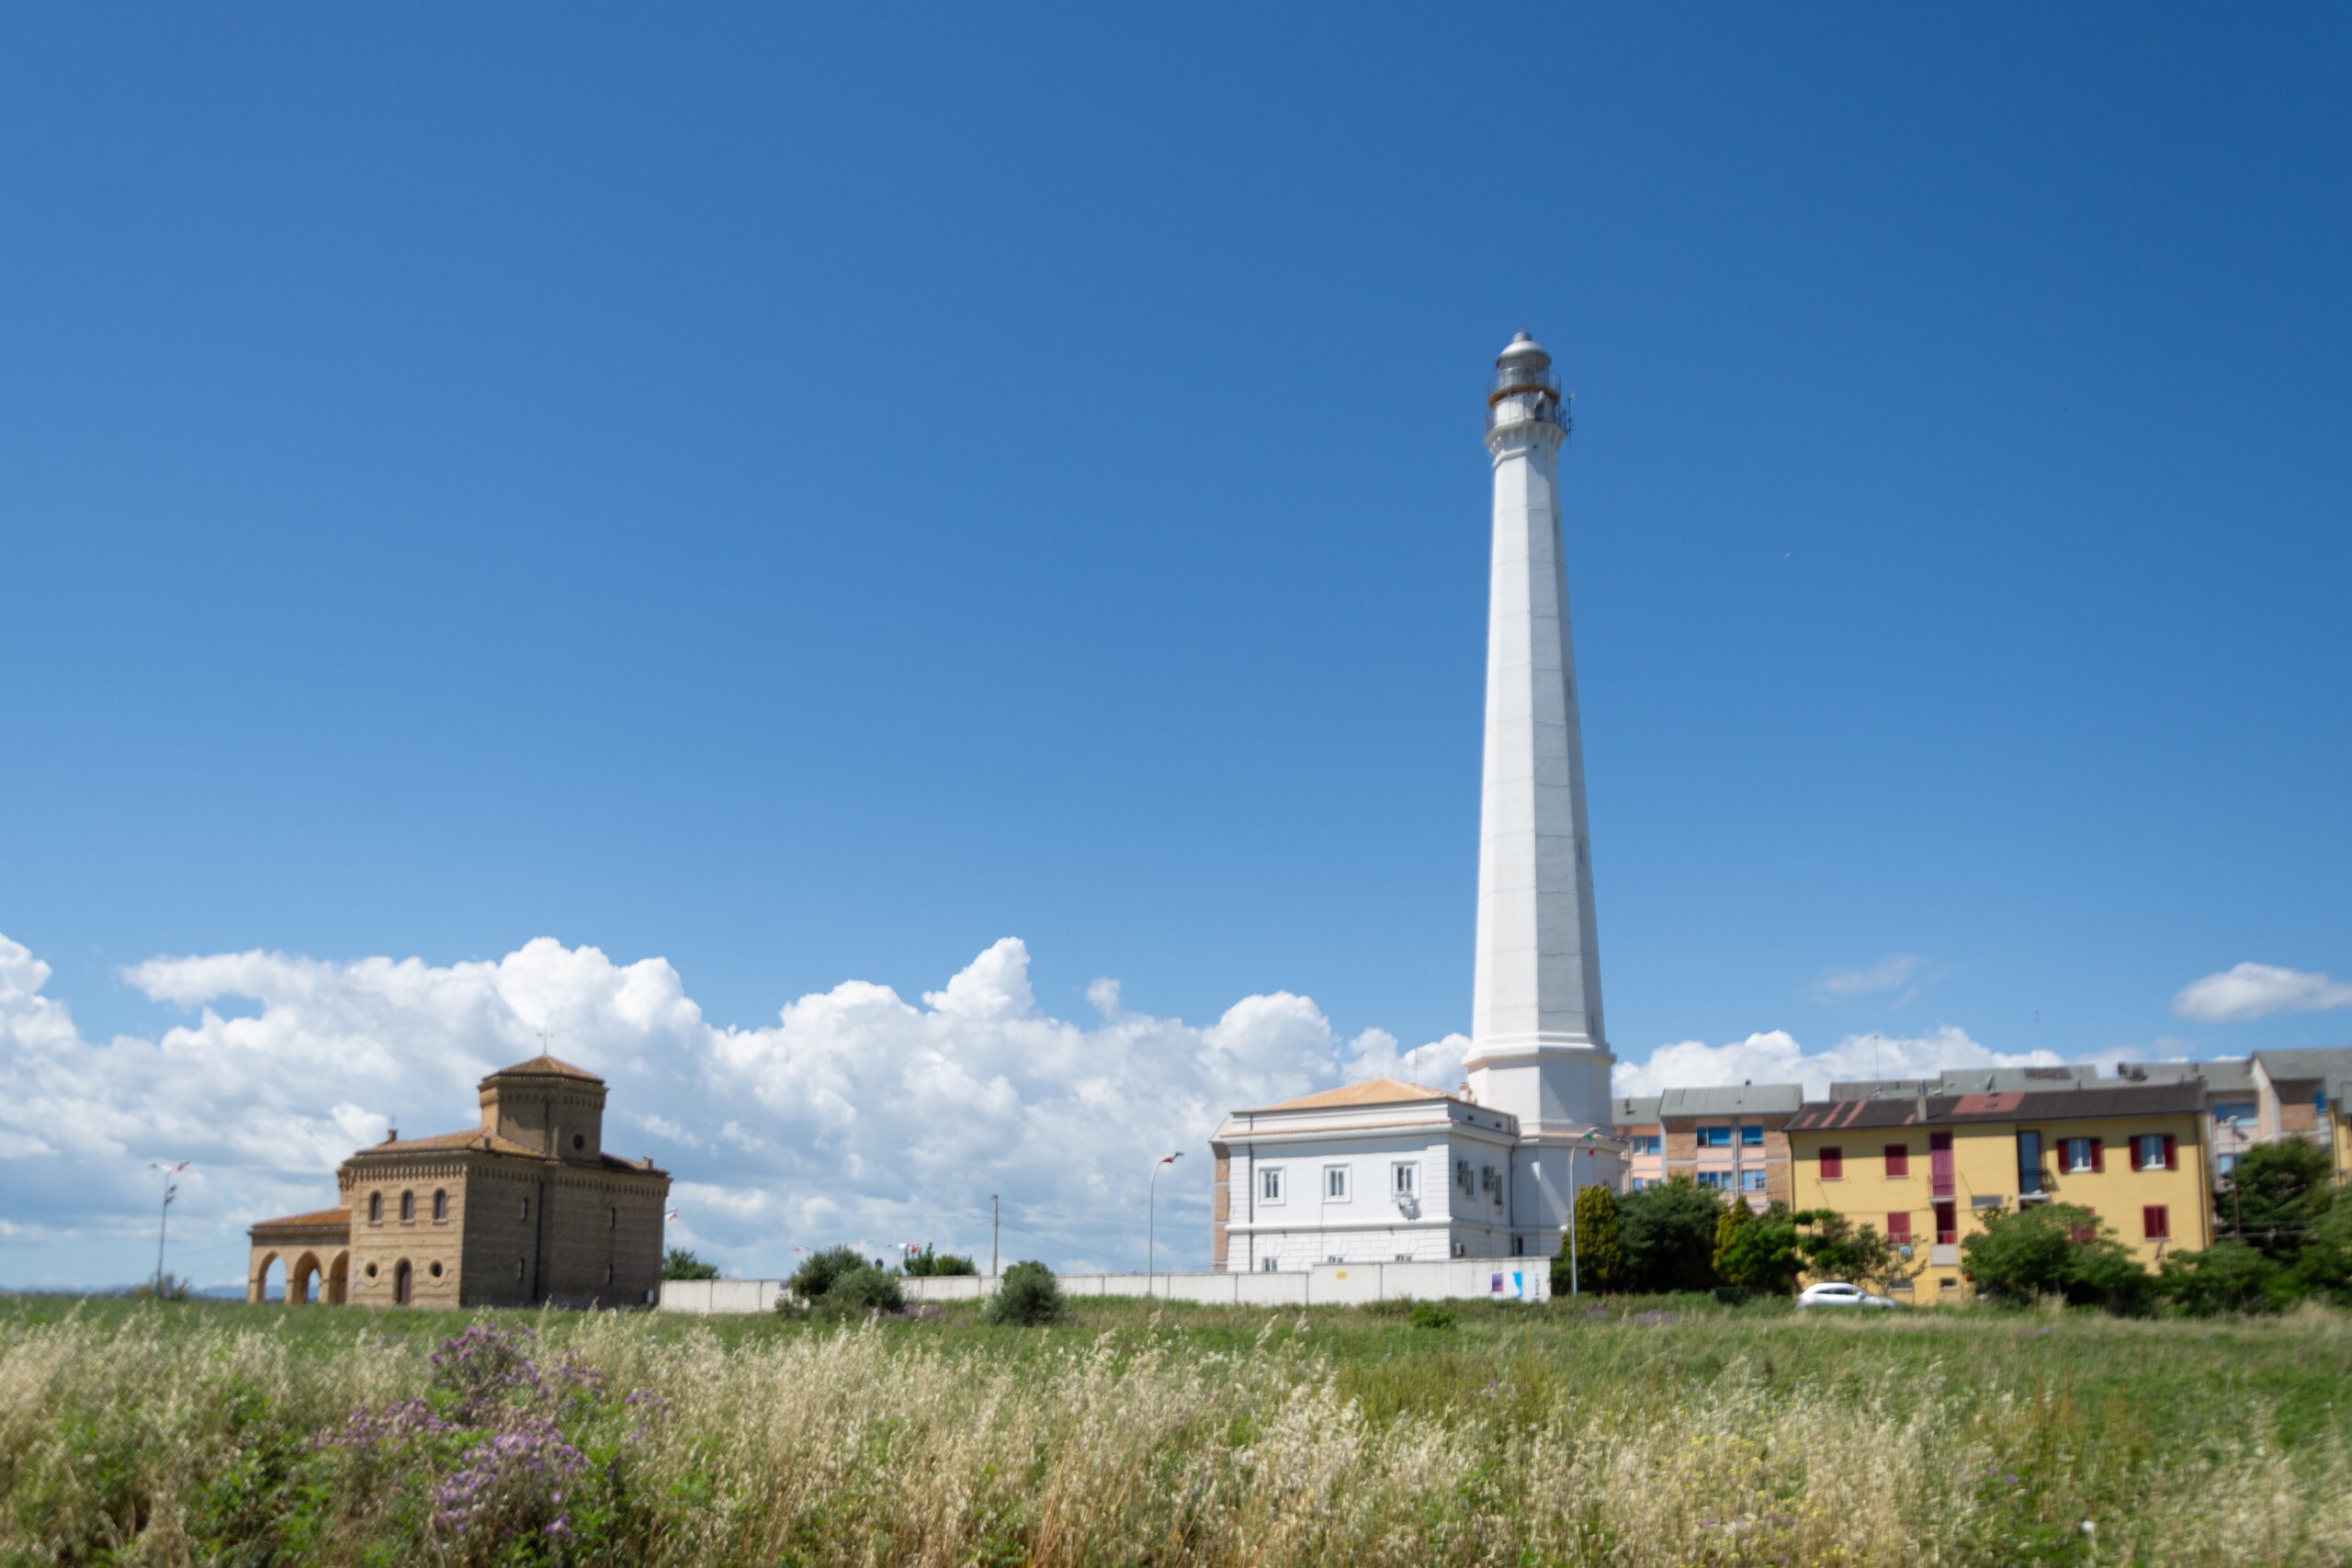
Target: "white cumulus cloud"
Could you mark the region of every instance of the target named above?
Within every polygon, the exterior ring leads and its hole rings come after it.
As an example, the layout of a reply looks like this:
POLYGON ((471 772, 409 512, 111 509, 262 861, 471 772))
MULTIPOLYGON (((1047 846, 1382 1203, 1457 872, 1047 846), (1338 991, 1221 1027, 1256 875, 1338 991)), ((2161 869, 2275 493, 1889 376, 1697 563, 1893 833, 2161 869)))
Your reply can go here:
MULTIPOLYGON (((1810 1099, 1825 1097, 1832 1081, 1933 1077, 1951 1068, 2059 1066, 2068 1059, 2050 1051, 2004 1052, 1986 1047, 1958 1027, 1945 1026, 1908 1038, 1874 1033, 1849 1034, 1831 1045, 1809 1052, 1785 1030, 1753 1033, 1742 1040, 1714 1046, 1695 1039, 1659 1046, 1644 1064, 1617 1066, 1613 1075, 1614 1092, 1623 1096, 1654 1096, 1667 1089, 1732 1086, 1746 1083, 1800 1083, 1810 1099)), ((2141 1054, 2120 1047, 2092 1056, 2074 1058, 2106 1065, 2141 1054)))
POLYGON ((0 1279, 129 1280, 152 1264, 154 1159, 192 1160, 172 1218, 175 1265, 207 1281, 242 1276, 243 1227, 258 1218, 331 1203, 337 1161, 393 1128, 415 1136, 471 1125, 477 1078, 544 1048, 605 1076, 612 1087, 607 1145, 627 1156, 650 1155, 676 1176, 674 1239, 741 1271, 788 1269, 793 1247, 873 1237, 986 1249, 989 1194, 1002 1196, 1007 1254, 1119 1268, 1141 1256, 1146 1150, 1186 1149, 1192 1169, 1160 1192, 1160 1239, 1204 1264, 1208 1244, 1205 1140, 1223 1113, 1385 1071, 1448 1087, 1459 1079, 1459 1037, 1408 1052, 1377 1029, 1343 1041, 1313 1000, 1286 991, 1246 997, 1204 1025, 1130 1010, 1113 979, 1090 987, 1094 1020, 1065 1021, 1038 1008, 1025 944, 1004 938, 917 1001, 856 979, 792 1000, 763 1028, 711 1024, 665 959, 616 962, 596 948, 537 938, 495 962, 326 961, 263 951, 153 958, 124 971, 135 988, 191 1016, 154 1039, 85 1040, 48 987, 51 969, 21 945, 0 936, 0 1219, 81 1249, 79 1273, 14 1250, 0 1258, 0 1279))
POLYGON ((2339 983, 2327 975, 2243 961, 2230 969, 2202 977, 2181 989, 2171 1001, 2175 1014, 2200 1021, 2219 1023, 2242 1022, 2281 1012, 2312 1011, 2352 1007, 2352 984, 2339 983))

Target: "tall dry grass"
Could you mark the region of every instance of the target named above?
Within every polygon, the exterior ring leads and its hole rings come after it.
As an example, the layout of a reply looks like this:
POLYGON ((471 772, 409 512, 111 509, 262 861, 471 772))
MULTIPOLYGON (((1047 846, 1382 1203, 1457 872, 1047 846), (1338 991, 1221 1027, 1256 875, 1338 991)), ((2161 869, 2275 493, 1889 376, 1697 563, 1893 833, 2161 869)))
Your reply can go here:
MULTIPOLYGON (((1119 1563, 2009 1564, 2028 1562, 2341 1564, 2352 1560, 2352 1447, 2340 1425, 2282 1448, 2259 1390, 2191 1440, 2121 1440, 2056 1391, 2023 1386, 1991 1391, 1932 1364, 1838 1384, 1792 1385, 1743 1359, 1705 1382, 1645 1380, 1636 1342, 1605 1380, 1552 1379, 1543 1357, 1497 1358, 1495 1376, 1445 1401, 1375 1417, 1344 1393, 1343 1369, 1293 1337, 1205 1349, 1179 1332, 967 1340, 863 1328, 722 1339, 713 1332, 652 1333, 642 1318, 570 1319, 554 1331, 615 1388, 657 1389, 671 1411, 627 1456, 637 1512, 579 1541, 504 1543, 524 1557, 672 1563, 1119 1563)), ((301 1438, 422 1387, 426 1344, 376 1334, 361 1317, 332 1340, 239 1325, 186 1325, 161 1309, 120 1319, 0 1325, 0 1560, 13 1562, 270 1561, 356 1562, 463 1554, 418 1529, 415 1497, 427 1477, 307 1470, 301 1438), (299 1506, 310 1523, 289 1538, 283 1521, 299 1506)), ((1844 1334, 1847 1327, 1792 1324, 1786 1334, 1844 1334)))

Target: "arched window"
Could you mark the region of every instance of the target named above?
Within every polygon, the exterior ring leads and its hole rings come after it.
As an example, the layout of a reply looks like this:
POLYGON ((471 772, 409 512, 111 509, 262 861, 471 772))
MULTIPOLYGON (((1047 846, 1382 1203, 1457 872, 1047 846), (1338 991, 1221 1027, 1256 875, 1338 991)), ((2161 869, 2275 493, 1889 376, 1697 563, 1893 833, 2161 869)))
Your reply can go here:
POLYGON ((413 1274, 410 1261, 401 1258, 395 1267, 393 1289, 395 1303, 403 1305, 408 1304, 413 1301, 413 1274))
POLYGON ((413 1222, 415 1209, 415 1201, 413 1191, 402 1191, 400 1201, 400 1220, 405 1224, 413 1222))
POLYGON ((382 1216, 382 1195, 378 1192, 369 1194, 368 1204, 368 1223, 372 1224, 380 1224, 382 1216))
POLYGON ((529 1200, 526 1196, 520 1200, 519 1218, 526 1223, 529 1218, 529 1200))
POLYGON ((618 1213, 616 1205, 610 1208, 608 1212, 608 1231, 616 1231, 618 1213))
POLYGON ((516 1282, 518 1286, 525 1283, 526 1276, 526 1259, 518 1254, 516 1270, 516 1282))
POLYGON ((448 1216, 448 1195, 445 1190, 436 1190, 433 1198, 433 1220, 437 1223, 445 1223, 448 1216))

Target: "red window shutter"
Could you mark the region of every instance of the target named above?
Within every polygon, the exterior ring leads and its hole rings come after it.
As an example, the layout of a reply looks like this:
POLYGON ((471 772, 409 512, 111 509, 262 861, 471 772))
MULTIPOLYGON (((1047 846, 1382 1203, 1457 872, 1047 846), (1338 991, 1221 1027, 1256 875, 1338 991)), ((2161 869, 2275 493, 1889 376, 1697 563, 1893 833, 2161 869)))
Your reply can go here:
POLYGON ((1911 1239, 1911 1217, 1908 1212, 1899 1212, 1887 1214, 1886 1228, 1888 1240, 1896 1245, 1907 1245, 1911 1239))
POLYGON ((2145 1239, 2154 1240, 2168 1239, 2168 1216, 2166 1207, 2160 1205, 2143 1206, 2143 1235, 2145 1239))
POLYGON ((2103 1172, 2103 1139, 2094 1137, 2089 1140, 2090 1163, 2092 1173, 2103 1172))
POLYGON ((1885 1174, 1888 1178, 1903 1178, 1908 1175, 1908 1154, 1907 1145, 1896 1144, 1884 1146, 1885 1174))
POLYGON ((2177 1169, 2177 1139, 2174 1134, 2167 1134, 2163 1135, 2164 1168, 2168 1170, 2177 1169))
POLYGON ((1842 1179, 1842 1149, 1838 1147, 1824 1147, 1820 1152, 1820 1174, 1824 1179, 1842 1179))

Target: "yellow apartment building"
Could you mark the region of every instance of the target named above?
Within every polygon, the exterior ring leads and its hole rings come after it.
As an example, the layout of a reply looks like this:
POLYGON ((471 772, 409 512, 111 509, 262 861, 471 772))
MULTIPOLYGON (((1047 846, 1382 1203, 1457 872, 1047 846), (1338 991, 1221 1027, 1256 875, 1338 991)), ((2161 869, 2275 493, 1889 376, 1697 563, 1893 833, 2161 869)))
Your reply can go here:
POLYGON ((2193 1082, 2124 1086, 2086 1084, 2010 1091, 1836 1100, 1805 1104, 1788 1123, 1795 1209, 1829 1209, 1925 1256, 1926 1265, 1907 1292, 1917 1302, 1960 1300, 1968 1294, 1960 1246, 1987 1214, 2052 1201, 2089 1208, 2153 1270, 2173 1252, 2204 1249, 2212 1239, 2204 1089, 2193 1082))

